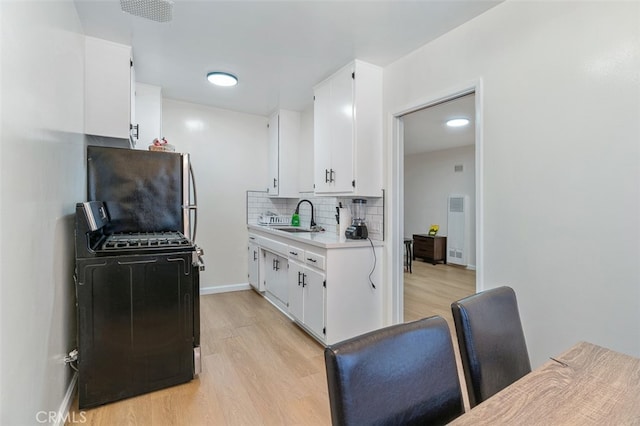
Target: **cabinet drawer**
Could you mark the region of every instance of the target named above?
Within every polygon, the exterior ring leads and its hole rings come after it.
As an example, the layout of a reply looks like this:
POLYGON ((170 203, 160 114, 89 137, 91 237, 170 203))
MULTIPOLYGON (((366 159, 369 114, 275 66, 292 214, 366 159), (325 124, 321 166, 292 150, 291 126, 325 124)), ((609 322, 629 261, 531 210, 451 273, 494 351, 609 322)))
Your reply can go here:
POLYGON ((307 265, 320 269, 324 270, 325 268, 325 256, 311 252, 305 252, 304 255, 304 260, 307 265))
POLYGON ((260 238, 259 243, 263 248, 272 252, 278 254, 282 256, 288 256, 289 252, 288 245, 280 242, 265 238, 260 238))
POLYGON ((303 262, 304 257, 306 252, 302 249, 298 247, 294 246, 289 246, 288 253, 289 260, 290 259, 299 260, 297 261, 303 262))

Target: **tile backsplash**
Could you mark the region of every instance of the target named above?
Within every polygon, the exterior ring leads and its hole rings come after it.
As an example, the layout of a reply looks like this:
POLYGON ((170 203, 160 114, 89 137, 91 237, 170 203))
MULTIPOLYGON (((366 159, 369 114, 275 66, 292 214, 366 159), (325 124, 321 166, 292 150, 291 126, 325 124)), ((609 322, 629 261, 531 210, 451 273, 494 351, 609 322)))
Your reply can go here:
MULTIPOLYGON (((350 208, 354 197, 320 197, 314 196, 313 192, 302 192, 299 199, 288 199, 269 197, 268 193, 263 191, 247 191, 247 224, 257 224, 259 216, 269 212, 281 215, 291 217, 299 201, 305 199, 310 200, 314 207, 314 218, 317 225, 321 226, 328 232, 337 232, 336 209, 341 202, 343 207, 350 208)), ((384 212, 384 198, 359 197, 367 200, 366 220, 369 237, 376 240, 383 240, 384 212)), ((310 206, 304 202, 300 207, 299 213, 302 227, 308 227, 311 219, 310 206)))

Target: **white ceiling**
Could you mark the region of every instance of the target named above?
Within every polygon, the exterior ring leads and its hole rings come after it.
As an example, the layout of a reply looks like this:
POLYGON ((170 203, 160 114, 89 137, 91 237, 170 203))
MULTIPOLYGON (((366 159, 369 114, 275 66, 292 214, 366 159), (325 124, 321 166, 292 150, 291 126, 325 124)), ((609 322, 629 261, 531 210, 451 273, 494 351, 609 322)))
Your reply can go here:
POLYGON ((297 0, 275 1, 209 1, 174 0, 173 19, 170 23, 158 23, 121 12, 119 0, 74 0, 85 34, 133 46, 137 81, 162 87, 164 97, 265 116, 277 108, 302 110, 312 102, 312 86, 355 58, 382 66, 388 64, 500 3, 503 0, 443 0, 311 1, 297 0), (230 72, 238 76, 240 84, 232 88, 216 88, 206 81, 206 73, 214 70, 230 72))
POLYGON ((471 145, 475 145, 475 94, 471 94, 420 110, 407 115, 403 116, 404 134, 404 155, 410 155, 471 145), (469 125, 457 128, 446 127, 446 121, 453 118, 466 118, 470 120, 469 125))

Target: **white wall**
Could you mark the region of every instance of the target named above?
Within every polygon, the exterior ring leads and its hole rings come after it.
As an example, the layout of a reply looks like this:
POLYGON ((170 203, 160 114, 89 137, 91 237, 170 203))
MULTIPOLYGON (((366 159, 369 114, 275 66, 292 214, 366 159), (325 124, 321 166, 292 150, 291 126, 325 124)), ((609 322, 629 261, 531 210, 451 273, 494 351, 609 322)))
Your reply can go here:
POLYGON ((201 288, 247 283, 247 262, 246 191, 263 188, 267 178, 267 144, 268 138, 267 117, 246 114, 167 99, 163 99, 163 132, 169 143, 175 145, 178 152, 190 152, 196 180, 198 193, 199 219, 197 233, 197 244, 204 249, 206 269, 200 276, 201 288))
POLYGON ((452 194, 469 196, 469 207, 471 225, 466 234, 469 238, 469 251, 467 255, 467 266, 475 267, 475 146, 462 147, 405 156, 404 161, 404 236, 427 233, 431 224, 438 224, 440 228, 439 235, 447 235, 448 213, 448 196, 452 194), (463 165, 463 172, 454 172, 454 165, 463 165))
MULTIPOLYGON (((390 115, 481 78, 482 163, 484 199, 484 237, 477 267, 486 288, 507 284, 516 290, 532 362, 535 366, 582 339, 640 357, 640 142, 640 2, 529 2, 509 0, 385 68, 385 112, 390 115)), ((393 188, 392 160, 387 161, 388 187, 393 188)), ((390 158, 393 151, 389 117, 387 147, 390 158)))
POLYGON ((85 199, 85 185, 83 121, 84 40, 73 2, 34 2, 0 2, 1 35, 0 40, 2 77, 0 89, 2 107, 0 132, 1 236, 1 381, 0 424, 13 425, 37 424, 39 410, 47 413, 38 419, 46 419, 49 411, 58 412, 72 377, 72 370, 64 364, 63 358, 75 345, 75 294, 73 276, 74 254, 73 239, 73 215, 76 202, 85 199))

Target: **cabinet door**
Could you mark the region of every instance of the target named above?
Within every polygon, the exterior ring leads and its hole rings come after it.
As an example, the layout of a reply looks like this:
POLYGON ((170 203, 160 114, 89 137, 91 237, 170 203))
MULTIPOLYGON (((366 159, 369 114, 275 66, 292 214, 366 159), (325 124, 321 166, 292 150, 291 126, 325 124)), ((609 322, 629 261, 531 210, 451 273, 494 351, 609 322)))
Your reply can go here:
POLYGON ((277 278, 276 272, 274 267, 275 263, 274 263, 276 255, 268 251, 263 251, 264 261, 264 275, 263 280, 266 292, 273 293, 274 289, 277 285, 275 282, 277 278))
POLYGON ((353 90, 354 86, 352 74, 354 68, 346 67, 336 74, 331 81, 331 166, 333 173, 332 192, 353 192, 352 182, 354 178, 353 162, 354 138, 354 115, 353 90))
POLYGON ((314 176, 315 192, 327 192, 331 190, 329 179, 329 174, 331 167, 331 86, 329 80, 323 84, 315 88, 314 99, 314 176))
POLYGON ((304 270, 305 268, 301 265, 295 262, 290 261, 289 264, 288 274, 289 290, 289 313, 296 319, 301 322, 304 322, 303 307, 303 290, 302 285, 304 270))
POLYGON ((339 71, 326 81, 315 87, 314 120, 314 172, 315 193, 345 193, 353 192, 354 169, 353 165, 354 153, 354 102, 353 93, 354 87, 352 75, 353 67, 345 67, 339 71))
POLYGON ((265 290, 270 293, 286 305, 288 302, 288 291, 289 293, 287 266, 287 259, 267 251, 265 259, 265 273, 266 277, 265 282, 265 290))
POLYGON ((248 281, 251 286, 260 291, 259 278, 259 250, 257 246, 252 243, 248 243, 248 281))
POLYGON ((135 147, 139 139, 139 124, 136 120, 136 93, 135 89, 136 85, 135 76, 135 69, 133 61, 133 58, 130 58, 129 88, 130 101, 129 106, 129 113, 130 113, 128 122, 130 130, 129 131, 129 137, 132 143, 132 146, 135 147))
POLYGON ((139 136, 135 148, 142 150, 147 150, 155 138, 162 139, 162 96, 161 87, 138 83, 135 90, 135 102, 136 120, 131 121, 134 123, 139 123, 138 132, 139 136))
POLYGON ((268 124, 268 132, 269 136, 268 145, 268 173, 267 192, 271 195, 278 195, 279 191, 279 114, 277 113, 270 117, 268 124))
POLYGON ((304 324, 311 330, 319 336, 323 336, 323 332, 325 325, 325 290, 324 286, 325 276, 324 274, 305 267, 303 279, 303 290, 304 324))
POLYGON ((133 114, 132 108, 134 88, 132 81, 133 69, 132 64, 131 47, 91 37, 86 37, 85 46, 85 133, 95 135, 117 138, 129 138, 130 132, 131 119, 133 114))

